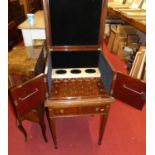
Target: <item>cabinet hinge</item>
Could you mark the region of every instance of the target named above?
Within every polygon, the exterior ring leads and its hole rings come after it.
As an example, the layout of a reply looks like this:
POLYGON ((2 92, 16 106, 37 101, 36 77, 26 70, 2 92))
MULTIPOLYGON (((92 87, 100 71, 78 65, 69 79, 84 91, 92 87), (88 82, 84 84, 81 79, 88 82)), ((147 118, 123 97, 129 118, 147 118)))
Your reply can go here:
POLYGON ((98 51, 101 51, 101 48, 98 48, 98 51))
POLYGON ((45 79, 44 77, 44 83, 48 82, 47 81, 46 77, 45 79))
POLYGON ((43 48, 43 53, 45 59, 47 55, 47 53, 43 48))
POLYGON ((113 81, 115 81, 117 77, 117 76, 116 72, 113 77, 113 81))
POLYGON ((48 97, 48 92, 46 92, 45 94, 46 100, 48 97))
POLYGON ((110 94, 111 95, 113 95, 113 91, 114 93, 113 89, 111 89, 110 94))
POLYGON ((113 85, 111 90, 110 91, 110 95, 113 95, 114 91, 113 88, 114 90, 113 86, 114 88, 114 81, 116 81, 117 77, 117 73, 115 73, 113 77, 113 85))
POLYGON ((18 106, 18 103, 16 99, 14 102, 15 107, 16 106, 18 106))

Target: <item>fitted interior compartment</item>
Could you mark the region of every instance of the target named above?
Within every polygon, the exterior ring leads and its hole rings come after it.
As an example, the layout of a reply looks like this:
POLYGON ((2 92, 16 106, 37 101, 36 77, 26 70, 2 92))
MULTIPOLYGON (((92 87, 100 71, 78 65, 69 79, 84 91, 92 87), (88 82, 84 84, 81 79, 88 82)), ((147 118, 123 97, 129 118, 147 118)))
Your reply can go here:
POLYGON ((66 68, 56 69, 52 69, 52 79, 57 79, 72 78, 96 78, 94 77, 98 78, 96 77, 100 78, 101 76, 101 75, 100 71, 98 67, 94 68, 66 68))
POLYGON ((52 77, 53 79, 60 78, 86 78, 97 77, 101 77, 101 75, 100 71, 98 67, 99 53, 101 52, 97 51, 70 51, 72 52, 56 51, 58 52, 53 52, 51 53, 52 63, 52 77))
POLYGON ((96 98, 100 97, 103 98, 107 98, 108 96, 108 95, 105 88, 103 83, 101 79, 102 78, 73 78, 67 79, 68 78, 64 79, 52 79, 52 87, 51 92, 50 99, 71 99, 69 100, 80 99, 96 98))
MULTIPOLYGON (((50 63, 48 68, 50 73, 48 77, 50 90, 51 90, 52 86, 52 82, 55 78, 51 76, 53 70, 59 71, 60 72, 59 76, 63 76, 66 74, 65 69, 71 70, 73 69, 74 71, 79 69, 79 68, 83 69, 83 72, 90 75, 86 78, 100 78, 104 86, 105 91, 108 93, 110 92, 111 84, 113 77, 113 71, 111 66, 105 57, 102 51, 60 51, 51 51, 49 57, 50 61, 48 62, 50 63), (92 76, 94 75, 93 71, 94 67, 99 73, 98 76, 92 76), (91 73, 87 73, 87 72, 91 72, 91 73)), ((80 78, 80 76, 78 77, 79 73, 75 72, 77 73, 72 73, 76 76, 74 78, 75 80, 77 75, 78 78, 80 78)))

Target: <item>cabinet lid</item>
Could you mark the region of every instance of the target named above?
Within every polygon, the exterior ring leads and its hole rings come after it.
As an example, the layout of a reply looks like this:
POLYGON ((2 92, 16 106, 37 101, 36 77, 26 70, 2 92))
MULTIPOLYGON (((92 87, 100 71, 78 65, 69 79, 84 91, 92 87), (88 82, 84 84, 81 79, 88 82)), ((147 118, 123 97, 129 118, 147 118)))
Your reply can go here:
POLYGON ((78 46, 92 47, 96 47, 98 48, 101 41, 103 37, 104 29, 104 23, 105 23, 107 0, 44 0, 44 7, 46 23, 46 30, 48 46, 51 47, 59 47, 57 46, 64 47, 73 47, 74 45, 75 49, 78 46))

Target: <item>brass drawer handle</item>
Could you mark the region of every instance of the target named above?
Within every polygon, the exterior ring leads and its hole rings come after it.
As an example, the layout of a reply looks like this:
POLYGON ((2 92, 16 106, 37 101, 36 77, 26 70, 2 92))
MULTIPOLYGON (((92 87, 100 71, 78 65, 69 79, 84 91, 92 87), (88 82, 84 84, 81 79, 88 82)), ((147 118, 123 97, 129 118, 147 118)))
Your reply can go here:
POLYGON ((96 107, 95 110, 97 113, 99 111, 99 107, 96 107))
POLYGON ((31 93, 24 97, 23 98, 19 97, 19 100, 23 101, 30 97, 31 96, 39 91, 36 87, 35 90, 31 93))
POLYGON ((36 113, 38 111, 35 109, 33 109, 32 112, 36 113))
POLYGON ((133 89, 128 87, 124 84, 123 87, 124 88, 131 91, 140 95, 144 95, 146 93, 142 92, 139 92, 133 89))
POLYGON ((104 110, 104 109, 103 107, 102 109, 99 110, 103 112, 104 110))
POLYGON ((64 112, 64 110, 62 109, 60 109, 60 113, 63 114, 64 112))
POLYGON ((101 108, 97 107, 95 109, 96 112, 100 111, 102 112, 106 109, 103 108, 99 109, 101 108))

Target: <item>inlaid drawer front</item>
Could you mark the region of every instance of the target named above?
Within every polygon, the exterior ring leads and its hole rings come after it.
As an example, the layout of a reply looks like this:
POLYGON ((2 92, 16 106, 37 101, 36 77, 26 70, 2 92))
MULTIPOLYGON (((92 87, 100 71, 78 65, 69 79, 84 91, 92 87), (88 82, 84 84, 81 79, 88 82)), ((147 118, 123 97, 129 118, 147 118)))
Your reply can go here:
POLYGON ((108 105, 101 106, 95 105, 97 106, 85 106, 79 107, 63 108, 51 108, 47 109, 49 110, 49 113, 50 117, 57 116, 73 115, 77 115, 88 114, 105 113, 107 113, 109 109, 110 106, 108 105))
POLYGON ((91 113, 89 114, 98 113, 105 113, 103 112, 107 113, 109 108, 109 105, 99 106, 95 105, 97 106, 89 106, 91 107, 87 106, 81 107, 79 109, 79 114, 88 114, 91 113))
POLYGON ((77 115, 78 113, 78 108, 74 107, 75 108, 71 107, 73 108, 58 108, 50 109, 49 107, 49 114, 51 117, 54 116, 68 115, 77 115))

